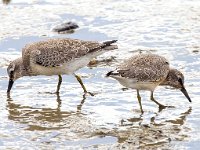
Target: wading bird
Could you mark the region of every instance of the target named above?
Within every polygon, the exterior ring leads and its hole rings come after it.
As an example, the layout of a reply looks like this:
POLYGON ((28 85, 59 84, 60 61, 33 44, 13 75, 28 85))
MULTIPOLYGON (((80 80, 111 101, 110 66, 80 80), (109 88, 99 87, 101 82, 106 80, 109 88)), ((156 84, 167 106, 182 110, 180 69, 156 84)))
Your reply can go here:
POLYGON ((93 41, 86 41, 75 39, 71 39, 65 38, 67 39, 51 39, 30 44, 28 44, 23 48, 22 53, 22 57, 19 58, 11 62, 8 67, 7 70, 9 78, 9 82, 8 86, 7 93, 9 93, 11 89, 14 82, 19 78, 25 76, 30 76, 45 75, 49 76, 54 75, 58 75, 59 79, 57 87, 56 93, 59 93, 60 88, 62 81, 62 76, 60 75, 67 74, 73 74, 81 85, 84 91, 84 93, 88 93, 85 87, 82 82, 81 78, 74 73, 77 70, 87 65, 90 61, 92 59, 108 51, 119 48, 115 45, 111 45, 118 40, 113 40, 100 43, 93 41))
POLYGON ((173 68, 170 68, 169 63, 169 61, 163 57, 155 54, 138 54, 124 61, 115 71, 111 71, 107 73, 106 77, 111 77, 119 81, 120 84, 128 88, 136 89, 137 91, 137 96, 140 107, 141 112, 143 113, 140 94, 139 93, 140 90, 146 90, 151 91, 151 95, 150 99, 156 103, 161 109, 166 107, 154 99, 153 94, 154 91, 157 86, 162 85, 170 86, 176 89, 180 89, 182 93, 186 96, 190 103, 192 101, 191 100, 185 88, 184 83, 184 77, 182 73, 178 70, 173 68))

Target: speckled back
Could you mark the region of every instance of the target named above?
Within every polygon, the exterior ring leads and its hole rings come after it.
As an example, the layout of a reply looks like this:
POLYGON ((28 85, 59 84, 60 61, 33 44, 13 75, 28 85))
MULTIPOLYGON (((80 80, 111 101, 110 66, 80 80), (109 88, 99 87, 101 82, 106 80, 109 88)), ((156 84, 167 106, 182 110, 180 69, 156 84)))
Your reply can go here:
POLYGON ((135 55, 127 60, 126 60, 119 66, 118 71, 122 77, 133 78, 139 81, 149 81, 151 82, 163 80, 167 77, 169 70, 169 61, 163 57, 155 54, 137 54, 139 55, 135 55))
POLYGON ((37 43, 27 44, 23 49, 22 56, 25 68, 26 67, 28 67, 31 61, 34 63, 47 67, 47 66, 52 67, 58 66, 75 58, 78 58, 90 52, 90 50, 97 49, 97 51, 99 46, 99 49, 102 45, 102 44, 97 42, 91 41, 85 41, 73 39, 50 39, 50 40, 38 42, 37 43))

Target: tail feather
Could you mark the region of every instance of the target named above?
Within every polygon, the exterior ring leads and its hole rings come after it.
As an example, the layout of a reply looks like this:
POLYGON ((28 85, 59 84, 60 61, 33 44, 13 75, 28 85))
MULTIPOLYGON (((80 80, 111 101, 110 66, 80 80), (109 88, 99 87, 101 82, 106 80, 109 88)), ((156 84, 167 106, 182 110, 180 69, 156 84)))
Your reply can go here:
POLYGON ((107 41, 103 42, 104 46, 107 47, 105 46, 109 46, 113 43, 117 42, 117 40, 110 40, 112 41, 107 41))
POLYGON ((101 43, 99 47, 96 47, 92 49, 90 49, 90 52, 94 52, 102 49, 110 51, 109 50, 119 49, 118 48, 118 46, 116 45, 110 45, 116 42, 118 41, 116 40, 112 40, 110 41, 106 41, 102 43, 101 43))
POLYGON ((102 43, 101 49, 108 50, 108 51, 111 50, 118 49, 118 46, 116 44, 112 45, 114 43, 118 41, 116 40, 112 40, 110 41, 106 41, 102 43))
POLYGON ((107 73, 106 76, 107 77, 109 77, 112 73, 114 71, 111 71, 107 73))
POLYGON ((111 71, 107 73, 106 76, 107 77, 109 77, 113 75, 119 75, 119 73, 115 73, 114 71, 111 71))

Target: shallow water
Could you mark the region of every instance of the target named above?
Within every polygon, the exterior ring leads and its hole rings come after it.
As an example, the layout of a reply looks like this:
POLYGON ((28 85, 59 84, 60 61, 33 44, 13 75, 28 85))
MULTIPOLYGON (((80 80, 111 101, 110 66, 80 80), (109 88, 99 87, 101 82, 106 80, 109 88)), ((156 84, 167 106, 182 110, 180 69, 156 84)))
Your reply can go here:
POLYGON ((200 2, 197 0, 174 0, 132 1, 118 0, 100 1, 84 0, 68 1, 36 0, 29 2, 22 0, 13 0, 8 5, 0 4, 0 102, 0 119, 2 120, 0 126, 0 149, 99 149, 198 149, 200 140, 199 117, 200 103, 198 99, 200 98, 200 60, 199 56, 200 46, 200 2), (115 61, 98 64, 80 69, 77 73, 81 75, 85 84, 89 91, 96 93, 94 97, 88 96, 84 99, 82 90, 79 84, 73 76, 63 76, 63 84, 59 95, 48 94, 55 91, 57 83, 57 76, 50 76, 24 77, 16 81, 10 96, 6 92, 8 81, 6 68, 10 61, 21 56, 21 48, 27 43, 56 37, 66 37, 102 41, 110 39, 118 39, 119 50, 106 53, 96 59, 100 60, 116 57, 115 61), (161 103, 174 106, 176 108, 169 108, 159 111, 156 105, 149 100, 149 92, 141 92, 144 115, 140 114, 139 106, 136 97, 136 92, 133 90, 122 90, 123 87, 114 80, 105 77, 106 73, 114 68, 120 62, 125 58, 140 51, 143 52, 150 52, 162 55, 169 59, 172 66, 181 70, 185 76, 185 85, 193 102, 190 104, 180 91, 162 87, 157 88, 155 92, 155 98, 161 103), (72 34, 58 34, 51 31, 52 27, 66 21, 75 21, 81 27, 72 34))

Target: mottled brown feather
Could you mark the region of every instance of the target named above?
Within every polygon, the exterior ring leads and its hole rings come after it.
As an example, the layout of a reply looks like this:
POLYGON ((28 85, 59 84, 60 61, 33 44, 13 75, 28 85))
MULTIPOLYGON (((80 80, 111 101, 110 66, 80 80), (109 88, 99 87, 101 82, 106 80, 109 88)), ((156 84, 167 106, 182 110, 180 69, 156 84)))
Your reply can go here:
POLYGON ((127 60, 126 60, 118 67, 117 72, 123 77, 129 78, 133 78, 137 80, 138 81, 142 81, 152 82, 164 80, 167 76, 169 72, 169 64, 168 60, 161 56, 160 56, 153 54, 138 54, 140 55, 136 55, 127 60))
POLYGON ((22 52, 22 56, 25 68, 26 68, 30 65, 30 61, 39 65, 47 67, 53 67, 58 66, 64 63, 68 62, 73 59, 81 57, 91 52, 97 51, 101 49, 105 44, 92 41, 85 41, 74 39, 70 39, 66 38, 64 39, 52 39, 44 41, 28 44, 23 48, 22 52))

